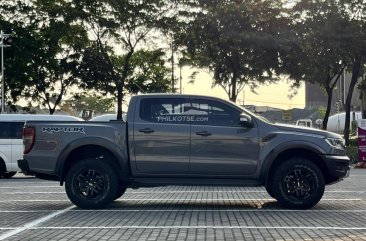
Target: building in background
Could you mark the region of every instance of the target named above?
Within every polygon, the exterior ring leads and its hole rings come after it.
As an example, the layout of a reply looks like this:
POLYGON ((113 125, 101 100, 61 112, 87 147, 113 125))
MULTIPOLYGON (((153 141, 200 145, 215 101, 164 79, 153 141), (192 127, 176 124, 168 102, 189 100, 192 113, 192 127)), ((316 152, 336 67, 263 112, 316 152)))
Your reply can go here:
MULTIPOLYGON (((333 92, 331 113, 341 112, 344 111, 345 101, 347 97, 348 92, 351 78, 351 73, 344 72, 337 84, 333 92)), ((325 90, 319 88, 319 85, 307 83, 305 83, 305 109, 316 109, 320 107, 326 108, 327 104, 327 96, 325 90)), ((351 104, 352 111, 360 111, 361 109, 360 91, 358 90, 357 83, 353 93, 351 104)))

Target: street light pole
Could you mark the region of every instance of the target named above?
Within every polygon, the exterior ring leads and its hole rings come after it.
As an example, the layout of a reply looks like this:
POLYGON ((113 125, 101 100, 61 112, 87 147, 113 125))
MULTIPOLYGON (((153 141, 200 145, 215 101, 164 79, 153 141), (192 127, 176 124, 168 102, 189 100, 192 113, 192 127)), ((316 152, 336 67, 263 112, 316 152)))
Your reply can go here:
POLYGON ((4 113, 5 104, 4 103, 4 86, 5 88, 4 80, 5 82, 4 73, 4 48, 3 37, 3 33, 1 30, 1 84, 2 82, 1 91, 1 113, 4 113))
POLYGON ((9 34, 4 34, 2 30, 1 30, 0 34, 0 38, 1 42, 0 41, 1 47, 1 108, 0 113, 4 113, 5 111, 5 85, 4 68, 4 47, 7 47, 11 45, 5 45, 5 40, 8 40, 10 44, 11 42, 11 35, 9 34))

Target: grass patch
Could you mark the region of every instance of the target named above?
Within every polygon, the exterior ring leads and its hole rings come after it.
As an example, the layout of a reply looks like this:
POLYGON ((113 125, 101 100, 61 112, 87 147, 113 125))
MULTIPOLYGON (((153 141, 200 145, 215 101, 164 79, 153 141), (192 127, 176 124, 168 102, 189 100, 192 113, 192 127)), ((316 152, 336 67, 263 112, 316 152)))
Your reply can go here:
POLYGON ((351 164, 357 164, 358 160, 358 146, 350 146, 352 145, 348 146, 347 145, 346 150, 347 155, 351 160, 351 164))

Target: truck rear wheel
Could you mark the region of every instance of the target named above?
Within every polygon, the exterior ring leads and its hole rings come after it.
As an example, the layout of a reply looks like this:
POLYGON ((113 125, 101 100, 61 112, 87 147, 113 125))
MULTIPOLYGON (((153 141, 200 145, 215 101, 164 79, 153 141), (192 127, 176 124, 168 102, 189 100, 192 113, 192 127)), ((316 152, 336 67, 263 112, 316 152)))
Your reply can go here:
POLYGON ((274 173, 272 186, 273 194, 276 198, 281 206, 288 208, 299 209, 306 209, 315 206, 320 200, 324 194, 325 184, 324 178, 322 173, 318 166, 306 159, 300 158, 292 158, 282 163, 274 173))
POLYGON ((118 193, 119 188, 119 184, 117 176, 113 168, 107 163, 93 159, 85 159, 72 166, 67 175, 65 181, 65 186, 66 192, 71 202, 80 208, 87 209, 93 209, 105 207, 109 203, 114 200, 114 199, 118 193))

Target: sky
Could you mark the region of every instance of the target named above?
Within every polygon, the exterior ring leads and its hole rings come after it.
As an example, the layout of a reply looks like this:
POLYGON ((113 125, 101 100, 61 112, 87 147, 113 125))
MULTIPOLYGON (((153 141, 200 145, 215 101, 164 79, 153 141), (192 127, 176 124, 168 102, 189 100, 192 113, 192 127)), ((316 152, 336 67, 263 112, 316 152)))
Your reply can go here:
MULTIPOLYGON (((275 84, 261 86, 256 90, 257 94, 251 92, 249 88, 244 88, 244 91, 240 92, 237 98, 237 104, 243 104, 243 100, 245 105, 268 106, 282 109, 303 108, 305 107, 305 90, 304 86, 300 87, 296 96, 291 99, 288 97, 290 84, 283 80, 275 84)), ((196 76, 196 80, 194 84, 189 83, 189 77, 193 72, 195 70, 185 66, 182 71, 182 90, 183 94, 199 94, 217 97, 228 100, 228 96, 222 87, 217 87, 211 88, 212 84, 212 78, 207 72, 201 72, 196 76)), ((176 87, 179 92, 179 83, 176 83, 176 87)))

